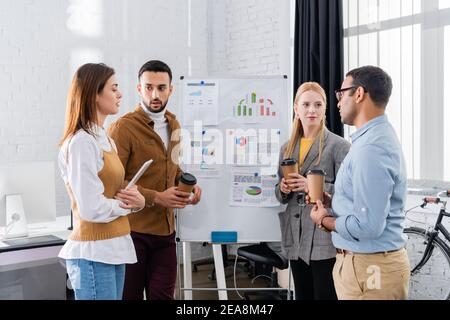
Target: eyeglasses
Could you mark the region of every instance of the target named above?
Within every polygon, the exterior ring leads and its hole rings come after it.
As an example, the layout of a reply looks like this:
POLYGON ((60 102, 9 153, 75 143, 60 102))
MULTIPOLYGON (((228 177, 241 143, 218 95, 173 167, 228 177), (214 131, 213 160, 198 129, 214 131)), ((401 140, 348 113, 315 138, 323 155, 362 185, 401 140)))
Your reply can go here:
POLYGON ((352 89, 356 89, 358 87, 356 86, 352 86, 350 87, 344 88, 336 90, 335 91, 336 96, 338 103, 341 100, 344 94, 344 92, 352 89))
POLYGON ((360 87, 363 88, 364 92, 367 93, 368 91, 365 87, 361 86, 352 86, 350 87, 344 88, 336 90, 335 91, 336 96, 338 103, 341 100, 345 91, 353 89, 356 89, 360 87))

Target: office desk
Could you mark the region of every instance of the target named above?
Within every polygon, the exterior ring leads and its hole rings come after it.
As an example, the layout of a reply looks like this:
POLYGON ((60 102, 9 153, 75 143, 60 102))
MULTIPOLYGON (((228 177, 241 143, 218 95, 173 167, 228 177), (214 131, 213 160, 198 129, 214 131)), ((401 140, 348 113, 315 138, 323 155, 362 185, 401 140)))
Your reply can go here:
MULTIPOLYGON (((65 299, 66 287, 66 273, 65 268, 60 262, 57 256, 60 250, 70 233, 67 229, 70 224, 70 216, 64 217, 58 217, 55 222, 40 224, 32 224, 28 225, 29 237, 52 235, 59 237, 61 241, 53 241, 46 243, 33 244, 20 246, 10 246, 0 240, 0 299, 65 299)), ((0 234, 4 234, 4 228, 0 228, 0 234)))

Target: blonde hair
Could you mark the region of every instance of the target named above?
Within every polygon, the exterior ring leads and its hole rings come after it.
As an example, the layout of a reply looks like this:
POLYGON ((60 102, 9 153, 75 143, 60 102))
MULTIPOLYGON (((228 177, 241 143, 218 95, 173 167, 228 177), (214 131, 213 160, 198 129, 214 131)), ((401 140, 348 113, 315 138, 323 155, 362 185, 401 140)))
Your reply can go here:
MULTIPOLYGON (((284 154, 284 159, 291 158, 297 143, 300 137, 303 137, 304 133, 302 124, 300 118, 294 118, 293 126, 290 139, 284 154)), ((301 85, 298 89, 295 97, 294 104, 298 103, 298 101, 303 93, 309 91, 313 91, 319 94, 322 98, 324 103, 325 109, 327 105, 327 98, 326 94, 324 90, 318 83, 314 82, 306 82, 301 85)), ((325 117, 321 122, 321 126, 319 134, 320 135, 319 156, 317 161, 315 165, 319 165, 321 158, 323 149, 323 145, 325 126, 325 117)))

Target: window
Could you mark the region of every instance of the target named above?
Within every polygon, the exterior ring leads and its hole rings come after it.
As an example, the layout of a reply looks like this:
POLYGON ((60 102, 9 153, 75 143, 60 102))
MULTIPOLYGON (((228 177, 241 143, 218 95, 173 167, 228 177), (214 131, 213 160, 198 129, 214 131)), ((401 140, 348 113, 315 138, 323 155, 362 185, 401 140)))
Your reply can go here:
MULTIPOLYGON (((407 164, 408 178, 413 179, 442 180, 450 181, 450 61, 444 57, 450 57, 450 0, 343 0, 344 8, 344 67, 346 72, 356 67, 366 65, 377 65, 387 71, 393 79, 394 89, 387 111, 388 117, 395 128, 403 149, 407 164)), ((346 138, 353 132, 354 128, 346 127, 346 138)))

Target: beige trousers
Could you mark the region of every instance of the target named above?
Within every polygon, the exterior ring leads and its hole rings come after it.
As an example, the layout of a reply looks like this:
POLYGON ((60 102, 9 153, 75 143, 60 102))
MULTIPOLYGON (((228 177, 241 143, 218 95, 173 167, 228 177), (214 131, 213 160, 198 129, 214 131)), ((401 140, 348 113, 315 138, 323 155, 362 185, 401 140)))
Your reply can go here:
POLYGON ((333 276, 336 292, 339 300, 406 300, 408 296, 409 281, 410 275, 410 267, 408 258, 405 248, 397 251, 387 253, 365 254, 352 253, 346 254, 337 254, 336 261, 333 271, 333 276))

